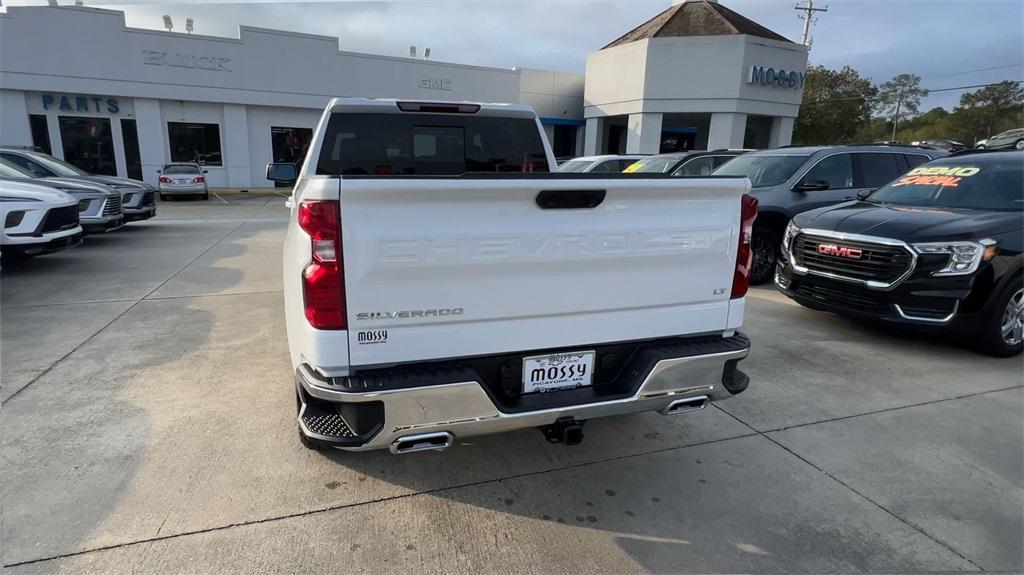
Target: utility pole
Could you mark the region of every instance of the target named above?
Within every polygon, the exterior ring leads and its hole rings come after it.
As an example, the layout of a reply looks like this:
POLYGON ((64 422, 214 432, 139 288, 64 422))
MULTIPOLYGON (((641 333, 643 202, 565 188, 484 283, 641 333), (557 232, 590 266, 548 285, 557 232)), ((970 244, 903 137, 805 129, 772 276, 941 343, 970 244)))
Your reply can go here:
POLYGON ((895 143, 896 141, 897 128, 899 116, 904 95, 904 91, 905 90, 901 89, 898 95, 897 105, 895 110, 895 114, 893 122, 893 127, 891 136, 890 143, 895 143))
POLYGON ((802 6, 798 4, 793 8, 804 13, 798 16, 799 19, 804 20, 804 24, 802 40, 802 44, 810 49, 811 44, 810 29, 812 24, 817 21, 817 17, 813 14, 816 12, 828 12, 828 6, 821 8, 814 7, 813 0, 808 0, 806 6, 802 6))

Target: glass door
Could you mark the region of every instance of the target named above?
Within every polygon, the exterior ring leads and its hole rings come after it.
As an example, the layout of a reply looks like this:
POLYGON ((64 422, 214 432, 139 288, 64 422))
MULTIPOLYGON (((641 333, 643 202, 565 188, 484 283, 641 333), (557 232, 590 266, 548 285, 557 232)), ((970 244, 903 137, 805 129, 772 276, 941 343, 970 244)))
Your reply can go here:
POLYGON ((62 116, 58 119, 65 160, 70 163, 92 174, 116 176, 117 173, 110 119, 98 118, 62 116))

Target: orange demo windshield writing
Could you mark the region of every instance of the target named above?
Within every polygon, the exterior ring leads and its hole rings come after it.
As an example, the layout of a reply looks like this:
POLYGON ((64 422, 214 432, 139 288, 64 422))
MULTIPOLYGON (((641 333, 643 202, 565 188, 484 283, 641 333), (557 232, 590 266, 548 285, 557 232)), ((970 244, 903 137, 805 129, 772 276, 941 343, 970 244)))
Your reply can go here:
POLYGON ((971 166, 955 167, 923 167, 913 169, 893 184, 893 187, 912 185, 920 185, 950 187, 957 187, 962 178, 973 176, 980 172, 980 168, 971 166))

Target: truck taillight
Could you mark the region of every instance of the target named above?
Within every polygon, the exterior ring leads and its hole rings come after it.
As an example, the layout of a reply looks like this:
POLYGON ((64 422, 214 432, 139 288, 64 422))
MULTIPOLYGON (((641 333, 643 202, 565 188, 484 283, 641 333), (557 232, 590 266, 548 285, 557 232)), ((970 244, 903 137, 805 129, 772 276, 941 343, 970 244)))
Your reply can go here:
POLYGON ((310 236, 312 261, 302 272, 305 317, 315 329, 340 330, 347 328, 347 313, 344 288, 344 277, 340 231, 340 202, 331 200, 319 201, 304 201, 298 207, 298 225, 310 236))
POLYGON ((744 194, 741 199, 741 223, 734 276, 731 294, 731 299, 743 298, 749 289, 749 280, 752 262, 752 254, 751 241, 754 222, 757 216, 758 202, 756 198, 750 195, 744 194))

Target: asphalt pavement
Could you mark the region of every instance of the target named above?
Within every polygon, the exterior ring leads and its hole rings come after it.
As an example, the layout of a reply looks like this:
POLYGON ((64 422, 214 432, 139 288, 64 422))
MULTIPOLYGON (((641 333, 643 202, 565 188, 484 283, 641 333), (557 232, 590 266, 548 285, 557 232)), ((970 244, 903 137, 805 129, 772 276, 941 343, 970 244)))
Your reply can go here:
POLYGON ((742 367, 753 379, 748 392, 707 409, 670 417, 654 413, 590 421, 582 446, 549 445, 536 430, 462 440, 446 452, 413 454, 310 452, 296 440, 293 391, 283 317, 279 252, 288 214, 280 196, 231 196, 219 201, 160 203, 158 218, 103 236, 90 236, 83 247, 5 267, 0 283, 0 501, 3 507, 3 564, 12 572, 320 572, 373 573, 820 572, 1024 571, 1024 395, 1021 358, 988 358, 941 339, 881 328, 802 308, 766 286, 750 291, 745 329, 755 347, 742 367))

